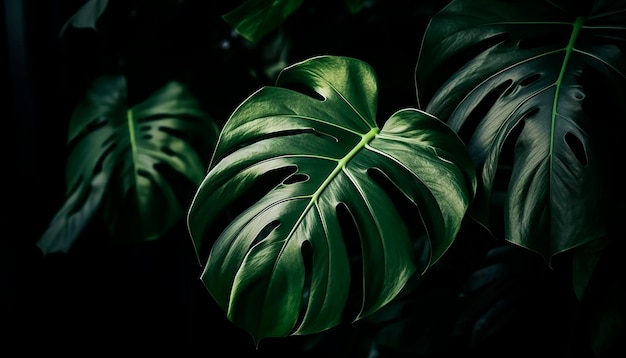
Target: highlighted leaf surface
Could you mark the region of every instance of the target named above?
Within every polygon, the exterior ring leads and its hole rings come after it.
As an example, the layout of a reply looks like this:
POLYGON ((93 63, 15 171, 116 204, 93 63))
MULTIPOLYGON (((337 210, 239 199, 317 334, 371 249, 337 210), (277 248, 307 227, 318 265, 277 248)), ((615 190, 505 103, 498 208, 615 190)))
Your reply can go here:
POLYGON ((343 317, 351 285, 356 285, 362 294, 358 319, 374 312, 393 299, 416 269, 425 270, 442 256, 454 239, 473 193, 475 182, 472 163, 462 142, 444 123, 424 112, 413 109, 403 109, 392 115, 380 130, 375 121, 377 90, 375 74, 367 64, 351 58, 323 56, 303 61, 285 69, 278 78, 276 87, 265 87, 254 93, 236 109, 223 128, 209 171, 197 193, 188 216, 189 228, 204 269, 202 280, 230 320, 250 332, 256 338, 315 333, 337 325, 343 317), (416 225, 426 230, 426 254, 414 251, 416 225), (393 199, 394 191, 418 210, 407 219, 393 199), (355 256, 360 266, 356 269, 351 261, 355 256), (415 259, 426 255, 425 263, 415 259))

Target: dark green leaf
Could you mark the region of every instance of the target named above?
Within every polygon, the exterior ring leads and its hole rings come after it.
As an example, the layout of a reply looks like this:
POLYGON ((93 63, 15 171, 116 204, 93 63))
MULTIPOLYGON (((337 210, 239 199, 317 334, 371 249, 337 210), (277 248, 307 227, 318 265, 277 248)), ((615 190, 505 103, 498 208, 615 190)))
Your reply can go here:
POLYGON ((427 110, 448 123, 466 143, 482 180, 471 214, 490 227, 503 227, 503 235, 509 241, 538 252, 549 262, 553 255, 583 244, 607 234, 610 214, 615 207, 611 189, 613 159, 623 157, 624 150, 610 139, 618 139, 613 128, 626 114, 626 57, 624 51, 626 40, 626 1, 597 1, 588 9, 561 8, 549 1, 456 0, 452 2, 433 18, 426 31, 416 72, 416 79, 420 101, 427 110), (493 193, 505 188, 504 217, 492 206, 495 200, 493 193))
POLYGON ((100 77, 73 113, 69 129, 69 142, 71 150, 66 165, 67 200, 39 241, 38 246, 46 253, 58 251, 67 252, 97 210, 103 209, 105 224, 116 239, 133 241, 152 240, 159 238, 184 217, 186 210, 175 180, 177 175, 198 186, 205 174, 205 164, 192 145, 200 143, 208 152, 216 141, 218 129, 215 123, 210 121, 197 102, 183 85, 177 82, 168 83, 143 102, 131 107, 126 102, 126 80, 123 76, 100 77))
POLYGON ((201 260, 208 244, 212 246, 201 279, 231 320, 251 333, 255 338, 313 333, 333 327, 341 321, 351 284, 362 285, 361 309, 356 318, 362 318, 374 312, 392 300, 416 269, 425 270, 442 256, 454 239, 473 193, 475 182, 472 163, 462 142, 445 124, 427 113, 414 109, 403 109, 392 115, 381 130, 376 125, 377 82, 373 70, 364 62, 344 57, 320 56, 292 65, 280 73, 276 87, 264 87, 243 102, 230 117, 221 134, 208 174, 197 192, 188 216, 190 231, 201 260), (419 268, 412 247, 411 228, 424 225, 431 243, 426 246, 428 262, 419 268), (405 221, 389 192, 392 187, 420 211, 405 221), (233 217, 221 216, 242 200, 253 201, 233 217), (362 277, 355 277, 349 259, 355 255, 360 257, 362 277), (354 234, 346 236, 349 227, 355 227, 354 234), (337 213, 343 210, 349 214, 342 217, 337 213), (218 230, 226 218, 228 225, 218 230))

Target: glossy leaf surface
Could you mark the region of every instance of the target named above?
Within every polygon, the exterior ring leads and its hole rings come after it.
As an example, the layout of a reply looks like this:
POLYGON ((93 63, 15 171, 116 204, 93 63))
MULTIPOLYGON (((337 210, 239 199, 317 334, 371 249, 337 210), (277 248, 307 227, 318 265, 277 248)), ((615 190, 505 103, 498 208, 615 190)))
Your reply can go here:
POLYGON ((624 50, 626 39, 626 1, 588 1, 588 8, 575 8, 572 2, 532 1, 457 0, 452 2, 433 18, 426 31, 416 71, 416 83, 421 106, 449 124, 465 142, 478 169, 480 184, 472 214, 489 227, 502 227, 503 236, 511 242, 538 252, 549 262, 554 255, 603 236, 609 231, 611 212, 620 207, 612 190, 615 160, 624 156, 623 146, 617 145, 619 123, 626 115, 626 57, 624 50), (500 203, 496 193, 504 193, 504 200, 500 203))
POLYGON ((204 269, 201 279, 231 321, 248 331, 257 341, 265 337, 315 333, 335 326, 342 320, 351 284, 362 288, 361 307, 356 319, 369 315, 393 299, 416 269, 424 271, 442 256, 454 239, 473 193, 475 181, 472 163, 462 142, 445 124, 427 113, 414 109, 403 109, 393 114, 380 130, 375 123, 377 84, 375 74, 369 65, 351 58, 323 56, 309 59, 286 68, 278 78, 276 87, 264 87, 253 94, 235 110, 223 129, 207 175, 196 194, 188 216, 189 228, 204 269), (429 238, 425 263, 417 262, 411 234, 416 227, 425 228, 429 238), (418 210, 412 217, 404 217, 392 195, 393 190, 418 210), (356 268, 349 262, 354 256, 362 267, 356 268), (243 202, 244 208, 234 209, 243 202))

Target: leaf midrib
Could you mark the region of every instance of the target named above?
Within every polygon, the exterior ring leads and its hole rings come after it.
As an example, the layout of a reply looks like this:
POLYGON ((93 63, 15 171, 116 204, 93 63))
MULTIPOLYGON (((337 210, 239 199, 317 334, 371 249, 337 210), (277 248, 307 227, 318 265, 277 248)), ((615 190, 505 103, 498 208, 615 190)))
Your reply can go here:
POLYGON ((134 122, 134 114, 132 109, 127 109, 127 122, 129 134, 129 142, 133 168, 132 174, 134 179, 135 186, 137 186, 138 180, 137 174, 138 172, 137 168, 138 158, 138 152, 137 148, 138 148, 136 137, 134 122))
POLYGON ((553 159, 555 134, 556 121, 559 101, 562 84, 571 56, 574 51, 577 38, 584 23, 584 17, 578 17, 572 25, 573 25, 572 33, 565 49, 565 54, 561 68, 555 84, 556 87, 553 101, 551 117, 551 128, 549 156, 550 164, 549 163, 550 177, 551 179, 553 176, 553 159))

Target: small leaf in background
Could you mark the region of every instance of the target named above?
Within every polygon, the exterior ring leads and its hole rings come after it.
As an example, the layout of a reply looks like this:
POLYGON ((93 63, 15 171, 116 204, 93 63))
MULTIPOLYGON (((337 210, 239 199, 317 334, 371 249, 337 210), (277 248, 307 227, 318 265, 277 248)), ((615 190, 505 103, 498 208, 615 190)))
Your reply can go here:
POLYGON ((367 1, 368 0, 344 0, 344 2, 352 14, 355 14, 361 11, 367 1))
POLYGON ((72 115, 68 138, 69 152, 66 168, 66 201, 37 244, 44 253, 67 252, 97 211, 102 210, 104 224, 118 241, 142 241, 158 239, 174 225, 184 219, 187 200, 191 200, 192 189, 186 195, 182 189, 188 181, 194 188, 201 182, 206 170, 205 161, 197 150, 205 150, 207 158, 217 139, 218 129, 186 87, 178 82, 170 82, 155 92, 143 102, 133 106, 127 103, 125 76, 105 76, 98 78, 72 115))
POLYGON ((361 309, 352 318, 359 319, 371 314, 392 300, 416 270, 423 272, 441 257, 454 240, 475 189, 473 166, 464 145, 451 129, 434 117, 419 110, 407 108, 395 112, 380 130, 376 124, 377 81, 372 68, 364 62, 346 57, 320 56, 289 66, 279 74, 276 87, 264 87, 245 100, 230 117, 223 129, 207 175, 197 192, 188 215, 189 228, 200 260, 206 260, 202 280, 230 320, 250 333, 257 341, 261 338, 316 333, 335 326, 343 320, 351 286, 356 285, 361 309), (428 233, 418 237, 429 242, 421 246, 427 252, 416 252, 414 243, 420 230, 428 233), (360 264, 350 262, 355 256, 360 264), (426 257, 425 263, 415 257, 426 257))
POLYGON ((266 35, 280 26, 301 4, 303 0, 246 0, 238 7, 224 15, 223 19, 237 31, 242 36, 252 43, 256 43, 266 35))
POLYGON ((64 24, 58 36, 62 37, 69 26, 72 26, 76 28, 91 28, 95 30, 97 21, 104 12, 108 4, 108 0, 89 0, 64 24))

